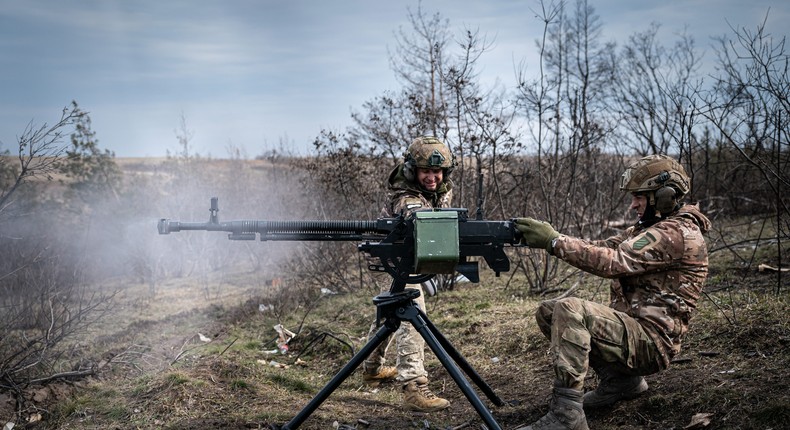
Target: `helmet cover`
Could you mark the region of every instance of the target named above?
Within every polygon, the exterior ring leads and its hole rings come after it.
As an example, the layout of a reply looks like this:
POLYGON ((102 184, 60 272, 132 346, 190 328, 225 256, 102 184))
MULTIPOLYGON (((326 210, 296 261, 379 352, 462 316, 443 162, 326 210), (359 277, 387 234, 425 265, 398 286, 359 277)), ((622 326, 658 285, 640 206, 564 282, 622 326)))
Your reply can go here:
POLYGON ((631 164, 625 171, 622 176, 620 190, 633 193, 642 193, 656 191, 666 186, 671 186, 677 193, 679 198, 684 195, 690 190, 690 180, 682 165, 672 158, 665 155, 649 155, 631 164))
POLYGON ((414 181, 416 168, 420 168, 433 169, 440 168, 444 170, 444 175, 448 176, 457 164, 455 157, 450 150, 442 141, 435 137, 429 136, 424 136, 416 138, 412 142, 404 155, 404 173, 408 180, 414 181))

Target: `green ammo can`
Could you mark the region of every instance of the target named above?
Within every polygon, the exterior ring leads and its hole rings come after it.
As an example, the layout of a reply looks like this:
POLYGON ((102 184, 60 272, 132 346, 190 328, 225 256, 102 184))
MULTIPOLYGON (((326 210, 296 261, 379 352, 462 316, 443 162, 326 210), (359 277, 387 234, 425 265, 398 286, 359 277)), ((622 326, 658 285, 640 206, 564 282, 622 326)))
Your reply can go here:
POLYGON ((415 252, 415 274, 450 274, 454 273, 459 260, 459 242, 458 211, 445 211, 421 211, 415 212, 414 234, 415 252))

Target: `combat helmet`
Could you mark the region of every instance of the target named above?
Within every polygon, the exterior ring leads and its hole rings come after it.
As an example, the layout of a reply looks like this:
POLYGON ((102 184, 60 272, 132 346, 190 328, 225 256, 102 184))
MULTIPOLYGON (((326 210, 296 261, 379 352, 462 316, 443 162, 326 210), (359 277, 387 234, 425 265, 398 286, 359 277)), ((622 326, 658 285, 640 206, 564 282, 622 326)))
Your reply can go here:
POLYGON ((664 214, 672 212, 681 198, 690 191, 690 180, 682 165, 672 158, 665 155, 648 155, 630 165, 623 174, 620 189, 627 192, 646 195, 648 199, 648 204, 655 207, 656 212, 664 214))
POLYGON ((443 174, 446 179, 453 170, 457 164, 455 157, 444 143, 436 137, 430 136, 422 136, 413 140, 404 154, 404 162, 403 173, 407 180, 412 181, 416 181, 416 168, 428 168, 430 169, 439 168, 443 169, 443 174))

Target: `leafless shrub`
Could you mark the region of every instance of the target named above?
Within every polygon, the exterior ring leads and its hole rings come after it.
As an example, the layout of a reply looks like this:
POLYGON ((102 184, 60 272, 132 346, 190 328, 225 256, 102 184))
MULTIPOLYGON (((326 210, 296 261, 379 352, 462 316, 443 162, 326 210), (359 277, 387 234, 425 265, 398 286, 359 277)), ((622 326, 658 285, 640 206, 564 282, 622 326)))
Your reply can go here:
MULTIPOLYGON (((59 228, 80 225, 67 217, 76 213, 63 207, 63 202, 56 197, 61 189, 43 186, 73 161, 62 138, 75 123, 80 134, 79 126, 90 123, 87 115, 75 103, 62 111, 60 119, 53 125, 36 126, 29 124, 18 140, 16 158, 2 157, 3 182, 0 186, 0 218, 3 246, 0 250, 0 389, 15 394, 19 412, 26 407, 23 390, 32 384, 44 384, 57 380, 83 377, 95 371, 91 362, 75 360, 69 354, 72 337, 93 324, 112 304, 112 294, 93 293, 86 289, 91 271, 87 269, 79 245, 82 241, 80 229, 59 228)), ((88 177, 84 176, 72 183, 86 183, 88 177)), ((82 166, 93 166, 89 161, 82 166)))
POLYGON ((53 381, 83 377, 94 373, 96 364, 87 357, 74 357, 71 353, 74 335, 82 333, 111 308, 113 295, 93 292, 87 287, 88 281, 82 269, 83 263, 71 247, 68 237, 58 237, 47 228, 41 229, 46 221, 26 219, 25 223, 11 223, 18 237, 5 239, 0 255, 0 337, 0 389, 15 394, 20 410, 25 408, 23 390, 33 384, 45 384, 53 381))

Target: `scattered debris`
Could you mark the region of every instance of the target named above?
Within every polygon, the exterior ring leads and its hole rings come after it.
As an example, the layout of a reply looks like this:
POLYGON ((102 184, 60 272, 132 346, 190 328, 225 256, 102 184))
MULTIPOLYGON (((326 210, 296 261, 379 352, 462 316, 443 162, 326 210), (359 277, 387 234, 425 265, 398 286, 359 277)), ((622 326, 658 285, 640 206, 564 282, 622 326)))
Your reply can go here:
POLYGON ((320 290, 323 296, 324 295, 334 295, 338 293, 334 291, 324 287, 323 286, 320 290))
POLYGON ((259 304, 258 308, 259 312, 263 312, 262 313, 275 310, 274 309, 274 305, 272 304, 259 304))
POLYGON ((211 338, 210 338, 206 336, 201 333, 197 333, 200 341, 206 343, 211 342, 211 338))
POLYGON ((454 283, 469 283, 470 281, 468 278, 463 275, 459 274, 455 277, 454 283))
POLYGON ((267 365, 271 367, 286 369, 290 367, 287 364, 281 363, 274 360, 268 361, 260 359, 256 361, 259 364, 267 365))
POLYGON ((758 271, 761 272, 786 272, 790 271, 790 268, 779 268, 775 267, 765 264, 759 264, 758 267, 758 271))
POLYGON ((281 354, 286 354, 288 350, 288 344, 296 335, 296 334, 285 328, 280 324, 278 324, 273 327, 277 332, 279 336, 277 341, 277 345, 279 350, 281 354))
POLYGON ((691 419, 690 423, 682 428, 687 429, 697 429, 707 427, 711 422, 712 413, 696 413, 691 419))

